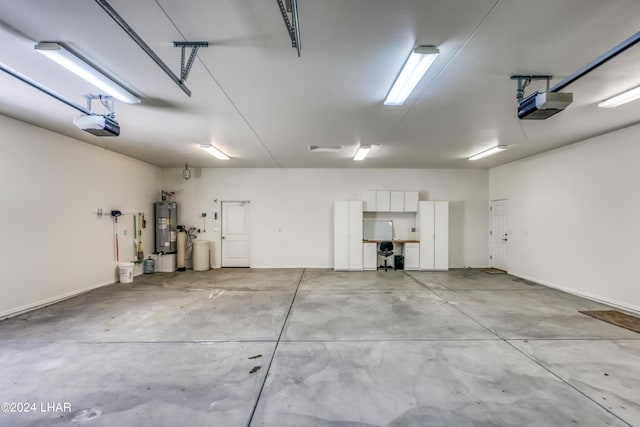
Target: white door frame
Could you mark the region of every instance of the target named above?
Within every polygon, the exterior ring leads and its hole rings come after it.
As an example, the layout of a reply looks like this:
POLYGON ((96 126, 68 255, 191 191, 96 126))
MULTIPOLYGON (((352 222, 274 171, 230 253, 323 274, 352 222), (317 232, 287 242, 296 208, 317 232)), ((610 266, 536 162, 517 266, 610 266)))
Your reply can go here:
POLYGON ((249 225, 249 207, 250 201, 246 200, 225 200, 221 202, 221 233, 220 235, 221 267, 250 267, 250 234, 248 229, 249 225), (225 264, 225 245, 224 243, 227 236, 225 236, 225 221, 227 220, 225 217, 225 204, 229 204, 231 203, 240 204, 245 207, 245 218, 247 230, 246 234, 247 238, 247 248, 246 265, 229 265, 225 264))

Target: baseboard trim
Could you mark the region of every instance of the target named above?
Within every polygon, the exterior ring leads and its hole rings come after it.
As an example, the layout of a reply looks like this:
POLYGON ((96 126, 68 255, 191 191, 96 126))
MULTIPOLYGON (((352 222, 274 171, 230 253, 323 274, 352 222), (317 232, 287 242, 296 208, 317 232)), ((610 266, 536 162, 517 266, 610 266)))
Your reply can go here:
POLYGON ((20 315, 25 313, 31 311, 51 305, 64 300, 72 298, 81 294, 83 294, 98 288, 115 284, 117 281, 108 281, 63 294, 52 297, 18 307, 12 308, 6 311, 0 312, 0 319, 6 319, 20 315))
POLYGON ((601 303, 639 315, 640 315, 640 307, 621 302, 616 300, 580 291, 567 287, 526 275, 519 274, 516 272, 509 271, 507 274, 520 278, 554 289, 591 300, 595 302, 601 303))

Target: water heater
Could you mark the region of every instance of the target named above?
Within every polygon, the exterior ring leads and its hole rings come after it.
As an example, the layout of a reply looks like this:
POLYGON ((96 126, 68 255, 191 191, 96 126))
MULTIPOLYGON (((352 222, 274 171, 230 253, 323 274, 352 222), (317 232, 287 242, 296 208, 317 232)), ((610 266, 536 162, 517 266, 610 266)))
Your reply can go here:
POLYGON ((176 248, 177 232, 176 228, 177 222, 177 206, 176 202, 168 201, 161 201, 154 204, 155 222, 155 253, 162 253, 167 254, 176 252, 176 248))

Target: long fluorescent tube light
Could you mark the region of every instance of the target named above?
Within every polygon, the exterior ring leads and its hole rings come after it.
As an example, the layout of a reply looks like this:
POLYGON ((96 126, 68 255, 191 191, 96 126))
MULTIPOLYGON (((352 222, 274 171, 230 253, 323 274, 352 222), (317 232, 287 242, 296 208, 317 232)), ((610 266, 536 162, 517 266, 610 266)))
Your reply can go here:
POLYGON ((365 159, 369 153, 371 151, 372 147, 368 145, 360 145, 356 153, 353 158, 354 161, 361 161, 365 159))
POLYGON ((440 51, 434 46, 417 46, 413 51, 405 63, 399 75, 394 83, 385 100, 383 105, 389 105, 394 106, 403 104, 414 89, 420 80, 435 60, 440 51))
POLYGON ((469 158, 468 160, 476 160, 495 154, 499 152, 507 149, 509 147, 506 145, 498 145, 486 150, 481 152, 470 157, 469 158))
POLYGON ((307 149, 311 152, 340 152, 342 151, 344 147, 342 146, 323 146, 309 145, 307 149))
POLYGON ((108 77, 104 73, 90 65, 73 53, 63 47, 60 43, 54 42, 41 42, 35 45, 35 50, 88 82, 98 88, 122 102, 130 104, 140 103, 140 100, 128 91, 108 77))
POLYGON ((613 108, 622 105, 640 98, 640 87, 636 87, 599 103, 597 107, 606 108, 613 108))
POLYGON ((200 148, 217 158, 221 160, 229 160, 229 157, 210 144, 202 144, 201 143, 200 148))

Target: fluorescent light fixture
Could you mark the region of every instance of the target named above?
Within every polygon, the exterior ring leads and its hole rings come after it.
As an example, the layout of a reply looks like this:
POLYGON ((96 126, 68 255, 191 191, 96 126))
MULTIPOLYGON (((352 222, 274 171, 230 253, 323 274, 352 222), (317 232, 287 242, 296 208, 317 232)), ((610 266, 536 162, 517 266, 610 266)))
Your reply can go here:
POLYGON ((509 147, 506 145, 498 145, 486 150, 481 152, 470 157, 469 156, 469 160, 477 160, 497 153, 505 150, 509 147))
POLYGON ((221 160, 229 160, 229 157, 210 144, 202 144, 201 143, 200 148, 217 158, 221 160))
POLYGON ((597 107, 606 108, 613 108, 622 105, 640 98, 640 87, 636 87, 599 103, 597 107))
POLYGON ((373 148, 369 145, 360 145, 356 153, 353 158, 354 161, 361 161, 365 159, 371 150, 373 148))
POLYGON ((394 83, 385 100, 383 105, 392 105, 390 106, 402 105, 414 89, 423 76, 439 54, 439 50, 433 46, 417 46, 413 51, 405 63, 399 75, 394 83))
POLYGON ((309 145, 307 149, 311 152, 340 152, 342 151, 344 147, 342 146, 323 146, 309 145))
POLYGON ((107 94, 122 102, 130 104, 141 103, 139 99, 108 77, 101 71, 90 65, 73 53, 63 47, 60 43, 54 42, 40 42, 35 46, 35 50, 88 82, 94 86, 102 90, 107 94))

